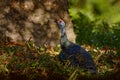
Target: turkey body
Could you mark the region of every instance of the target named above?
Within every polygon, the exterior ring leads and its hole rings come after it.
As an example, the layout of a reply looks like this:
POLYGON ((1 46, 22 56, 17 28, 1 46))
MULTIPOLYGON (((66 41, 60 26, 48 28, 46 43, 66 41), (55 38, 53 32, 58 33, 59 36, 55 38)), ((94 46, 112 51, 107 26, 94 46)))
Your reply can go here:
POLYGON ((89 52, 88 52, 83 48, 77 44, 74 43, 68 40, 67 36, 65 32, 65 23, 62 21, 58 21, 58 23, 61 28, 61 40, 60 38, 61 51, 59 55, 59 60, 62 62, 66 62, 64 61, 69 60, 70 61, 70 65, 74 67, 79 67, 77 66, 81 67, 86 70, 92 73, 97 73, 97 71, 92 57, 89 52))
POLYGON ((66 60, 70 60, 70 65, 74 67, 80 66, 82 68, 91 72, 92 73, 97 73, 97 71, 93 60, 92 57, 89 52, 88 52, 83 48, 77 44, 73 43, 68 40, 67 39, 64 43, 63 41, 65 37, 61 37, 61 49, 62 49, 59 55, 59 59, 61 62, 65 62, 66 60))

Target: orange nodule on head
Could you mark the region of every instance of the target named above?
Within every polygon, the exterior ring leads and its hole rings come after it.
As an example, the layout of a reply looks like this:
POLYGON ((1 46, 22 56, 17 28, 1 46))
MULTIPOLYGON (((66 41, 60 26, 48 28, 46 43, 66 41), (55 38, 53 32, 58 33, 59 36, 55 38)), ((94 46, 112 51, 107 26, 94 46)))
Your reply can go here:
POLYGON ((59 21, 57 22, 60 22, 61 24, 62 20, 61 18, 57 20, 59 21))

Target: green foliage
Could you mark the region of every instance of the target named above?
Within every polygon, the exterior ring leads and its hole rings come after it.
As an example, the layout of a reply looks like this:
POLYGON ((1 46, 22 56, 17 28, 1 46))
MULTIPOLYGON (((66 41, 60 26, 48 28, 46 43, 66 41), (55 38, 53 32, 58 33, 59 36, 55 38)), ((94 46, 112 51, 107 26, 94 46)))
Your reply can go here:
MULTIPOLYGON (((114 25, 118 25, 116 24, 110 24, 105 21, 96 21, 98 20, 92 21, 86 16, 80 12, 78 13, 79 17, 75 19, 73 19, 74 29, 75 33, 77 34, 77 38, 76 39, 77 43, 82 44, 87 44, 96 46, 100 47, 104 46, 117 47, 118 47, 120 42, 118 41, 120 40, 119 33, 120 33, 119 29, 114 29, 115 27, 114 25)), ((116 26, 117 27, 118 27, 120 26, 116 26)))
MULTIPOLYGON (((74 26, 74 30, 77 36, 76 42, 80 44, 90 44, 101 47, 103 46, 118 47, 119 47, 120 41, 119 42, 120 38, 119 36, 120 32, 120 24, 119 26, 120 20, 118 20, 120 15, 116 15, 119 13, 118 10, 117 6, 119 5, 112 5, 112 3, 107 0, 108 1, 100 0, 96 0, 98 1, 93 0, 87 1, 89 0, 86 0, 86 4, 87 4, 89 5, 84 5, 84 7, 75 6, 70 4, 70 5, 69 9, 70 13, 74 26), (85 7, 89 6, 90 5, 93 7, 89 10, 91 11, 95 10, 93 9, 95 8, 99 8, 97 10, 95 9, 97 12, 93 13, 95 12, 91 12, 90 13, 91 14, 86 14, 90 11, 85 7), (116 19, 117 17, 118 18, 117 20, 119 21, 116 21, 116 19), (110 18, 113 16, 114 16, 114 18, 110 18), (113 7, 115 8, 117 9, 113 9, 113 7), (105 3, 107 4, 102 4, 105 3), (87 12, 85 11, 87 10, 87 12), (97 6, 94 6, 95 5, 97 6)), ((82 3, 82 0, 76 0, 76 2, 75 2, 71 0, 69 1, 73 4, 77 2, 78 3, 82 3)))
MULTIPOLYGON (((73 13, 79 12, 79 11, 83 13, 87 16, 92 20, 96 20, 94 19, 99 18, 103 20, 107 20, 107 22, 111 22, 113 23, 120 22, 120 14, 119 16, 120 11, 119 10, 120 4, 119 0, 69 0, 70 4, 69 5, 69 9, 70 13, 71 13, 75 12, 73 13)), ((72 17, 74 17, 77 15, 72 14, 72 17)))

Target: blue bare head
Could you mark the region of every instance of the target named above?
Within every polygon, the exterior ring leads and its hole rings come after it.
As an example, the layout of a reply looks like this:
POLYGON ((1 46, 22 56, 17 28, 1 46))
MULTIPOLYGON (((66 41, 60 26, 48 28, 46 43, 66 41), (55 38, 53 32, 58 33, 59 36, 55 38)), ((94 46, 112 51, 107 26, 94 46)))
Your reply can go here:
POLYGON ((61 30, 61 34, 62 36, 65 35, 65 23, 62 19, 58 19, 57 22, 57 23, 61 30))
POLYGON ((58 25, 61 29, 64 29, 65 27, 65 23, 62 19, 58 19, 57 21, 58 25))

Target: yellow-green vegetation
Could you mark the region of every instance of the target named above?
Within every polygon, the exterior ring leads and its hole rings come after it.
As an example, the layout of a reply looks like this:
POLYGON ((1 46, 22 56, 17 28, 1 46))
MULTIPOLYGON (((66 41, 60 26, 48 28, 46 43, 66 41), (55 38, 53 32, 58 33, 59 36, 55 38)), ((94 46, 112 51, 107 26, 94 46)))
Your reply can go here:
POLYGON ((119 79, 120 72, 119 71, 119 56, 116 49, 110 48, 101 49, 94 46, 87 45, 83 45, 87 50, 91 52, 91 54, 93 57, 99 73, 96 75, 95 75, 85 72, 80 68, 74 68, 69 66, 69 61, 65 62, 67 63, 63 65, 58 59, 58 54, 54 54, 58 52, 59 52, 60 48, 59 46, 54 49, 54 51, 49 51, 51 50, 47 47, 35 47, 32 41, 27 41, 26 43, 22 44, 9 42, 7 43, 1 43, 0 46, 0 79, 17 80, 23 79, 22 80, 44 80, 78 80, 80 79, 85 80, 92 79, 90 80, 105 79, 119 79))

